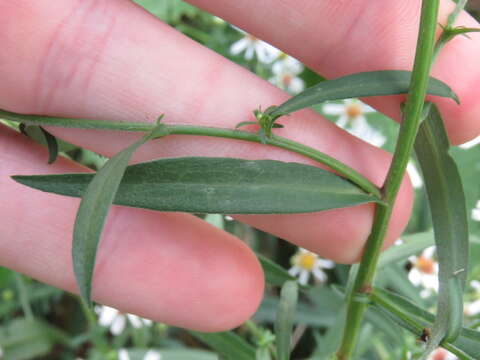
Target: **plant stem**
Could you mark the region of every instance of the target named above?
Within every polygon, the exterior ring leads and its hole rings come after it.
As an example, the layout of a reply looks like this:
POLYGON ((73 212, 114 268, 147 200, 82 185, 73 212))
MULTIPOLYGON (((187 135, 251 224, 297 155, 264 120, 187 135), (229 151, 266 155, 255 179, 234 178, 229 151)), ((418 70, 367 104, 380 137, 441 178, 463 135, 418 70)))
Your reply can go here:
POLYGON ((346 324, 342 342, 337 354, 338 360, 346 360, 352 357, 357 341, 361 323, 368 304, 355 300, 355 293, 370 293, 381 249, 387 230, 396 197, 400 188, 409 159, 412 152, 415 139, 420 123, 421 115, 426 93, 427 84, 432 60, 439 1, 435 0, 423 0, 422 4, 420 24, 411 83, 405 108, 405 115, 400 127, 400 131, 391 165, 388 172, 382 191, 385 204, 377 204, 371 233, 367 241, 353 289, 347 296, 347 313, 346 324))
MULTIPOLYGON (((34 115, 24 115, 0 110, 0 117, 8 120, 32 125, 45 126, 53 126, 71 128, 126 131, 135 132, 146 132, 150 131, 158 125, 152 123, 128 122, 113 122, 100 120, 84 119, 75 119, 51 117, 45 117, 34 115)), ((379 198, 382 196, 377 186, 357 171, 332 157, 315 149, 294 141, 278 136, 274 135, 266 140, 266 144, 291 151, 316 161, 327 166, 333 171, 354 183, 368 193, 379 198)), ((227 138, 253 142, 262 143, 262 140, 258 134, 239 130, 189 125, 173 125, 165 124, 164 132, 168 135, 190 135, 216 137, 227 138)))

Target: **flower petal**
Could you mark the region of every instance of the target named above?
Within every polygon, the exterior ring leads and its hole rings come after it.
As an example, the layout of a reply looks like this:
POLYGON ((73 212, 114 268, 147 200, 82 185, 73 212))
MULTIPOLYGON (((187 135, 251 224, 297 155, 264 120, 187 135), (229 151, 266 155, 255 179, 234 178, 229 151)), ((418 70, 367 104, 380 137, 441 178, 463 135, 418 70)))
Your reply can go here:
POLYGON ((310 274, 310 272, 306 270, 301 270, 298 278, 298 282, 301 284, 306 286, 308 283, 309 278, 310 274))
POLYGON ((322 105, 322 111, 324 114, 331 115, 340 115, 345 114, 346 110, 346 106, 341 104, 329 103, 322 105))
POLYGON ((125 328, 126 322, 126 318, 124 315, 120 314, 114 319, 114 320, 110 327, 110 330, 113 335, 117 336, 121 334, 125 328))
POLYGON ((107 327, 111 326, 115 319, 119 314, 119 312, 117 309, 107 306, 103 306, 103 304, 100 308, 98 323, 102 326, 107 327))
POLYGON ((118 360, 130 360, 130 358, 127 350, 125 349, 120 349, 118 352, 118 360))

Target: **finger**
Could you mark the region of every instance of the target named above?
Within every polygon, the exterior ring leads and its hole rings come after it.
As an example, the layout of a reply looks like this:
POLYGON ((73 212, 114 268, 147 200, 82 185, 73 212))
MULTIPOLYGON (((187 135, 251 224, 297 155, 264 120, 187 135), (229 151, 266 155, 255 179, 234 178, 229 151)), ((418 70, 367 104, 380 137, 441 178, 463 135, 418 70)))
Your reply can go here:
MULTIPOLYGON (((300 2, 293 0, 279 1, 271 0, 259 2, 255 0, 242 1, 186 0, 189 2, 215 14, 291 54, 322 75, 331 78, 356 72, 389 69, 411 70, 413 64, 418 28, 421 0, 402 1, 391 0, 381 1, 328 1, 308 0, 300 2)), ((450 139, 454 144, 466 142, 480 134, 480 105, 477 100, 478 86, 480 82, 480 70, 478 63, 480 56, 480 33, 471 33, 468 38, 459 36, 449 43, 441 53, 432 71, 432 75, 448 83, 460 97, 461 106, 448 99, 434 98, 444 116, 450 139)), ((392 118, 400 119, 400 103, 404 100, 404 96, 381 97, 366 100, 367 102, 392 118)), ((439 19, 444 25, 455 4, 449 0, 443 0, 441 4, 439 19)), ((464 11, 458 19, 455 25, 478 28, 479 24, 464 11)))
MULTIPOLYGON (((0 70, 5 86, 0 89, 0 106, 17 112, 122 120, 153 121, 161 113, 165 113, 165 121, 173 123, 189 123, 232 128, 240 121, 251 120, 251 111, 261 105, 278 104, 288 96, 268 83, 181 35, 129 2, 101 0, 80 2, 64 1, 52 8, 50 2, 44 1, 16 1, 14 6, 6 2, 0 4, 0 14, 6 14, 6 24, 0 21, 0 38, 9 56, 3 56, 1 61, 5 64, 0 70), (12 17, 26 25, 26 31, 7 23, 12 17)), ((246 222, 340 262, 351 262, 357 259, 371 227, 373 212, 372 204, 308 215, 276 216, 246 216, 241 218, 246 222)), ((351 136, 311 111, 302 111, 283 120, 287 128, 278 130, 277 134, 299 141, 331 155, 355 168, 377 184, 382 184, 390 159, 390 155, 351 136)), ((229 140, 182 136, 171 136, 156 142, 147 144, 140 149, 135 160, 145 160, 160 156, 229 156, 253 159, 267 158, 314 164, 301 156, 261 145, 229 140)), ((131 134, 53 129, 54 133, 70 141, 107 155, 112 155, 134 141, 139 136, 131 134)), ((411 187, 406 182, 401 191, 387 241, 391 243, 400 235, 409 217, 412 198, 411 187)))
MULTIPOLYGON (((123 311, 170 324, 205 331, 222 331, 239 325, 249 318, 255 311, 263 295, 263 274, 254 254, 241 241, 193 216, 185 214, 162 213, 145 210, 113 206, 103 234, 93 281, 93 298, 100 303, 108 304, 123 311)), ((33 190, 14 182, 9 176, 16 174, 74 172, 86 170, 62 158, 53 165, 46 165, 46 151, 23 136, 1 126, 0 131, 0 147, 3 155, 0 159, 0 216, 4 225, 0 231, 0 264, 71 292, 78 292, 72 271, 71 254, 71 234, 76 211, 79 203, 77 199, 62 197, 33 190)))

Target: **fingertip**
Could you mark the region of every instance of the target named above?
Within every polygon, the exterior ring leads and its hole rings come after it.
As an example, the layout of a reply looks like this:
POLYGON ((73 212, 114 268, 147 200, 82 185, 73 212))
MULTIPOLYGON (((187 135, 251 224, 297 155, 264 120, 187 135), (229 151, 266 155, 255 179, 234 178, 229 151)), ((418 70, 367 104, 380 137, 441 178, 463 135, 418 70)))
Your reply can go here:
POLYGON ((127 312, 172 325, 205 332, 223 331, 238 326, 253 315, 262 299, 264 284, 264 279, 261 267, 252 251, 235 237, 202 221, 192 215, 165 213, 160 216, 153 212, 145 210, 116 208, 116 212, 101 246, 94 279, 94 294, 99 302, 108 304, 127 312), (128 216, 128 222, 121 220, 128 216))

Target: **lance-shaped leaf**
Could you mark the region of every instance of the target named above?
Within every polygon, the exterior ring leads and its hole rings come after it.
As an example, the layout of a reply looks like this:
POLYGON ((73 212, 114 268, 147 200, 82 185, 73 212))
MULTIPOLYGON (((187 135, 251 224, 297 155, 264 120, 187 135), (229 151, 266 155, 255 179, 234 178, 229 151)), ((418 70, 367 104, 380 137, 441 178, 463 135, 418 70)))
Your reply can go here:
POLYGON ((456 165, 449 153, 450 146, 440 114, 436 106, 432 104, 428 115, 421 125, 415 144, 415 150, 425 179, 425 183, 432 216, 437 254, 439 261, 439 293, 437 317, 427 347, 426 354, 434 350, 442 340, 454 341, 461 330, 463 315, 463 292, 467 273, 468 251, 468 225, 464 192, 460 176, 456 165))
MULTIPOLYGON (((114 200, 115 204, 165 211, 178 211, 198 213, 239 214, 294 213, 312 212, 356 205, 368 202, 380 201, 375 197, 367 194, 348 181, 334 174, 314 166, 269 160, 258 160, 254 161, 230 158, 185 157, 185 158, 162 159, 129 166, 126 170, 114 200)), ((93 174, 63 174, 65 175, 14 176, 15 181, 48 192, 77 197, 81 197, 92 178, 93 174)))
MULTIPOLYGON (((323 81, 316 85, 309 88, 280 105, 268 113, 273 118, 299 110, 325 101, 342 99, 386 95, 403 94, 408 93, 410 84, 411 72, 398 70, 384 70, 378 71, 356 73, 331 80, 323 81)), ((427 94, 451 98, 458 102, 458 97, 448 85, 437 79, 431 77, 428 85, 427 94)))
POLYGON ((298 297, 298 286, 296 281, 286 281, 282 288, 280 295, 280 300, 277 312, 275 325, 276 343, 276 352, 278 360, 289 360, 290 358, 292 332, 298 297))
POLYGON ((158 135, 163 125, 159 126, 146 135, 141 139, 117 154, 105 163, 105 165, 93 176, 91 174, 82 192, 82 199, 77 214, 74 227, 73 238, 72 252, 74 271, 81 296, 85 300, 87 304, 91 304, 91 285, 95 262, 97 249, 107 215, 125 170, 131 157, 137 148, 150 139, 158 135))

